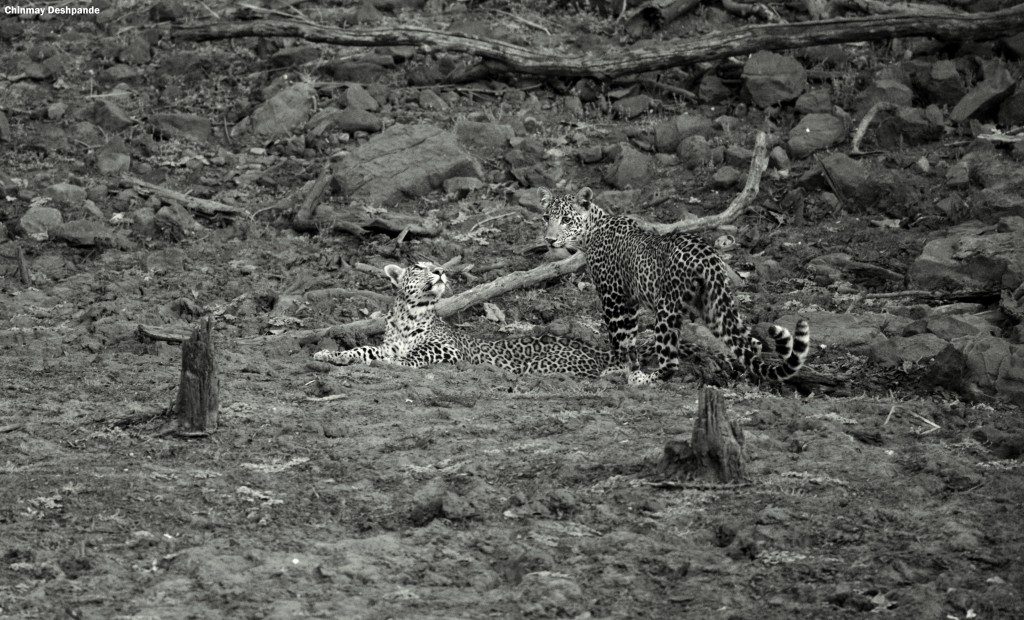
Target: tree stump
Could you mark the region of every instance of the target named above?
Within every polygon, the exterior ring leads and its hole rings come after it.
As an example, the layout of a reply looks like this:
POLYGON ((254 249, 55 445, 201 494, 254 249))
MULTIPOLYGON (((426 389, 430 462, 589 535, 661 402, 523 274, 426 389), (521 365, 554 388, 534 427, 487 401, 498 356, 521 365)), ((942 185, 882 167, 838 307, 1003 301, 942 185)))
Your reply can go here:
POLYGON ((745 458, 743 450, 743 431, 737 423, 728 419, 723 397, 717 389, 703 387, 699 393, 698 409, 691 440, 673 440, 666 445, 662 459, 655 468, 655 477, 661 480, 733 485, 745 483, 745 458))
POLYGON ((186 434, 203 435, 216 428, 218 416, 218 398, 219 384, 216 374, 216 362, 212 334, 213 320, 209 317, 205 317, 194 330, 191 336, 182 346, 182 367, 175 409, 179 420, 179 433, 186 434))

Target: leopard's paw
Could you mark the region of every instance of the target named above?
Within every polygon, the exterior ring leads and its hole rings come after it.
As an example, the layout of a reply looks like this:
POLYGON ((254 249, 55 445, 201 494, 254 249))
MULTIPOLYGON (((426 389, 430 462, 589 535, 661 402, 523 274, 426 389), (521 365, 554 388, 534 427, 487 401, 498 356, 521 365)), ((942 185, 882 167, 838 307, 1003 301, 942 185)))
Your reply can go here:
POLYGON ((352 359, 348 352, 325 349, 314 353, 313 358, 316 361, 326 362, 338 365, 347 365, 352 363, 352 359))
POLYGON ((635 370, 630 373, 628 380, 628 384, 634 386, 638 386, 651 385, 655 380, 655 375, 646 373, 640 370, 635 370))

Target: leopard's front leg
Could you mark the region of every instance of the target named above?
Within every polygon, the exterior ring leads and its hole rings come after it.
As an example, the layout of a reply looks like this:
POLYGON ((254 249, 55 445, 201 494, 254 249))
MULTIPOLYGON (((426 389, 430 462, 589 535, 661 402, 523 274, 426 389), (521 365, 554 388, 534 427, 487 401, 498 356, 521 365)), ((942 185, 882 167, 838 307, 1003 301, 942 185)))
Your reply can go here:
POLYGON ((364 346, 342 351, 330 350, 326 349, 319 351, 314 354, 314 360, 328 362, 337 365, 347 365, 355 363, 367 364, 374 360, 381 359, 387 359, 390 355, 390 350, 384 347, 378 346, 364 346))

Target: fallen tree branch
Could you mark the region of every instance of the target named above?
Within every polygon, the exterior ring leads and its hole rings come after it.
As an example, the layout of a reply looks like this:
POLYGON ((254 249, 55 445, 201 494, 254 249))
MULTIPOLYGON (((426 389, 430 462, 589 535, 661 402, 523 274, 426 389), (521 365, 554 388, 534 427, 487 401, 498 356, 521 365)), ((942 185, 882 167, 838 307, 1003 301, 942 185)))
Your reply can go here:
POLYGON ((896 14, 905 15, 929 16, 936 15, 965 15, 963 11, 948 6, 907 2, 884 2, 880 0, 832 0, 833 7, 850 10, 856 10, 873 15, 892 15, 896 14))
POLYGON ((335 45, 364 47, 410 45, 430 50, 471 54, 499 64, 507 71, 550 76, 608 78, 687 65, 765 50, 793 49, 816 45, 857 41, 885 40, 899 37, 922 36, 956 39, 996 38, 1017 33, 1024 27, 1024 7, 1024 3, 1003 10, 959 15, 910 15, 902 14, 821 20, 787 24, 751 25, 693 38, 679 39, 645 47, 616 48, 603 55, 591 54, 568 55, 562 50, 547 51, 503 41, 478 38, 456 33, 409 26, 382 28, 342 28, 331 26, 317 26, 292 20, 261 20, 245 22, 212 22, 180 27, 171 34, 175 39, 200 41, 245 37, 288 37, 335 45))
POLYGON ((194 197, 174 190, 150 183, 129 175, 123 175, 123 181, 147 190, 160 197, 176 202, 189 209, 208 215, 229 215, 233 216, 242 215, 249 215, 248 211, 242 208, 229 205, 206 199, 194 197))
POLYGON ((660 234, 679 233, 718 227, 734 220, 747 210, 759 191, 760 180, 768 164, 767 138, 765 132, 758 132, 747 179, 743 189, 731 202, 727 209, 717 214, 689 220, 681 220, 671 223, 640 223, 649 229, 660 234))

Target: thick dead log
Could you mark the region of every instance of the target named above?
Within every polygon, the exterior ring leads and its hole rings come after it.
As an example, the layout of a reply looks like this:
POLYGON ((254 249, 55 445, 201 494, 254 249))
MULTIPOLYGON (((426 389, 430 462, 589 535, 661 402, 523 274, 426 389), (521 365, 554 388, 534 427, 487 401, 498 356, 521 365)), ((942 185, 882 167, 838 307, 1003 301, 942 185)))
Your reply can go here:
POLYGON ((217 427, 219 403, 219 385, 215 352, 212 336, 213 320, 209 317, 202 319, 187 342, 182 345, 182 368, 175 410, 179 421, 178 432, 186 434, 200 434, 210 432, 217 427))
POLYGON ((215 22, 180 27, 172 33, 177 40, 211 40, 242 37, 289 37, 336 45, 361 47, 411 45, 425 49, 470 54, 501 65, 507 71, 548 76, 608 78, 682 66, 765 50, 777 50, 844 42, 881 40, 913 36, 927 36, 948 39, 986 39, 1015 34, 1024 28, 1024 3, 1003 10, 960 15, 910 15, 902 14, 808 21, 799 23, 752 25, 696 37, 627 48, 615 48, 604 55, 592 54, 569 55, 560 50, 548 51, 503 41, 483 39, 461 34, 411 26, 398 26, 387 28, 340 28, 332 26, 319 26, 292 20, 264 20, 245 22, 215 22))
POLYGON ((740 485, 746 483, 745 462, 743 447, 743 432, 737 422, 728 419, 723 396, 717 389, 704 387, 700 390, 697 415, 690 440, 673 440, 666 445, 662 459, 655 467, 654 478, 663 481, 692 482, 731 485, 740 485))

